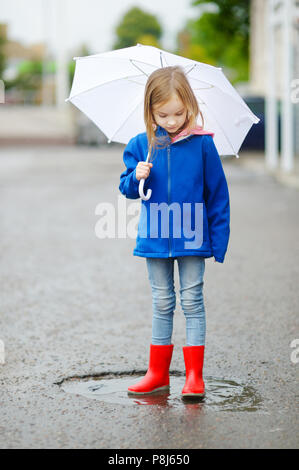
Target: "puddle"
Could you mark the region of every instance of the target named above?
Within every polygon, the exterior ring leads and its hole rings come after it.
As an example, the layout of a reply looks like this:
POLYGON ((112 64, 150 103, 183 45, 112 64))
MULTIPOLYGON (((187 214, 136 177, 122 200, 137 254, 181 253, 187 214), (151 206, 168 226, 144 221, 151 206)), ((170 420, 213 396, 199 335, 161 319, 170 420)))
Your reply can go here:
POLYGON ((83 396, 87 398, 113 404, 134 405, 155 405, 177 407, 182 407, 189 403, 195 403, 203 405, 207 408, 217 411, 231 411, 229 412, 241 411, 254 412, 261 408, 262 401, 256 390, 251 386, 231 380, 225 380, 221 378, 208 377, 204 377, 206 389, 204 398, 200 399, 188 398, 181 399, 181 391, 184 385, 185 380, 185 376, 178 372, 173 373, 176 375, 170 374, 170 392, 158 392, 152 395, 144 396, 135 396, 127 394, 127 388, 144 376, 145 372, 137 374, 127 373, 107 374, 101 376, 81 378, 76 377, 67 379, 59 384, 62 390, 66 392, 83 396))

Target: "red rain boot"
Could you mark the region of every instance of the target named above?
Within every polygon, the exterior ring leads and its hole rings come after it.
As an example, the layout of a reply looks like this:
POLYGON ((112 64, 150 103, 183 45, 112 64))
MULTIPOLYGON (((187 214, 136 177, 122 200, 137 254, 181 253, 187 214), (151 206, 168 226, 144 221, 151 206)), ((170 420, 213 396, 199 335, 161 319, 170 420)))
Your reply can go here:
POLYGON ((204 358, 204 348, 203 344, 202 346, 189 346, 183 347, 183 351, 186 370, 186 381, 182 393, 182 397, 203 397, 205 393, 205 385, 203 380, 202 373, 204 358))
POLYGON ((173 348, 173 344, 169 345, 155 345, 151 344, 150 349, 149 366, 146 375, 138 382, 134 385, 128 388, 128 394, 148 394, 163 390, 169 390, 169 369, 172 356, 173 348))

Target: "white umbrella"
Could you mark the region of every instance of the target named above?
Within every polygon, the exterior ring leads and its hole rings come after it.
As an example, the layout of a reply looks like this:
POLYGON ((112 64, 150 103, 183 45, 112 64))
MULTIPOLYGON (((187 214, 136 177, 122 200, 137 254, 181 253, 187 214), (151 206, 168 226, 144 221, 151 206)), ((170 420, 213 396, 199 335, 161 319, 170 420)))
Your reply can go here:
MULTIPOLYGON (((143 112, 145 86, 149 75, 158 68, 177 65, 182 66, 197 99, 204 118, 205 128, 214 133, 214 142, 219 155, 238 155, 239 150, 252 125, 260 120, 255 116, 241 97, 225 76, 221 68, 216 67, 167 52, 154 47, 139 44, 135 46, 83 57, 75 57, 76 63, 74 78, 70 95, 66 100, 71 102, 94 122, 99 129, 108 137, 108 143, 112 141, 127 144, 132 137, 145 131, 143 112)), ((149 199, 151 194, 150 189, 145 197, 143 190, 144 180, 140 180, 139 192, 142 199, 149 199)))

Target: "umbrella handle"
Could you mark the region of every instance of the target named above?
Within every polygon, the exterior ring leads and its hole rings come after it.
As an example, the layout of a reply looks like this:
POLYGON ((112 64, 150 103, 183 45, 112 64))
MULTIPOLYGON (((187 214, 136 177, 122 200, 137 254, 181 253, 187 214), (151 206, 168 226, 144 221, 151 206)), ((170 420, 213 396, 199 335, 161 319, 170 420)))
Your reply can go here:
MULTIPOLYGON (((139 186, 139 194, 141 199, 146 201, 150 199, 152 192, 152 190, 150 189, 148 189, 146 195, 144 193, 144 186, 145 180, 143 177, 140 181, 139 186)), ((147 155, 146 162, 148 162, 150 158, 150 150, 147 155)))
POLYGON ((144 193, 144 184, 145 180, 143 177, 140 181, 139 186, 139 194, 141 199, 146 201, 150 199, 152 192, 152 190, 150 189, 148 189, 146 195, 144 193))

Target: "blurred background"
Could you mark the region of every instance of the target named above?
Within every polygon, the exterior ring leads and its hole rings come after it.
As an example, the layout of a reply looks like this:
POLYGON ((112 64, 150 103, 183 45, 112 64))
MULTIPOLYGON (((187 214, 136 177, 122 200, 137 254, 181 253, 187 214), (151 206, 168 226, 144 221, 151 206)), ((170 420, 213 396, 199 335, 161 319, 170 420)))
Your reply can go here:
POLYGON ((2 0, 0 14, 0 121, 0 145, 64 144, 69 145, 107 145, 107 139, 89 120, 70 103, 64 103, 70 92, 75 66, 73 58, 131 46, 137 43, 152 45, 189 58, 222 67, 225 74, 260 120, 259 124, 252 127, 241 149, 259 154, 270 171, 274 169, 296 174, 299 149, 299 36, 299 2, 295 0, 210 0, 154 0, 149 3, 145 0, 111 0, 107 2, 97 0, 2 0))
MULTIPOLYGON (((5 346, 5 362, 1 360, 0 448, 150 448, 298 448, 298 375, 299 195, 299 0, 0 0, 0 277, 0 345, 5 346), (123 377, 123 372, 144 370, 151 330, 152 298, 143 257, 132 257, 135 239, 116 232, 126 222, 131 231, 136 220, 135 201, 124 198, 118 190, 120 174, 125 168, 122 158, 123 145, 107 142, 106 136, 73 105, 65 100, 69 95, 75 68, 74 58, 132 46, 137 43, 150 45, 222 68, 227 77, 260 120, 249 132, 239 152, 240 158, 228 155, 223 162, 230 192, 231 234, 225 265, 208 261, 205 269, 208 336, 208 351, 205 369, 211 392, 205 404, 180 405, 178 400, 166 406, 126 406, 124 402, 104 403, 65 393, 58 385, 68 379, 94 377, 123 377), (107 203, 116 210, 112 236, 99 239, 95 233, 95 225, 106 220, 102 210, 107 203)), ((175 278, 177 314, 173 342, 179 347, 185 340, 185 319, 180 307, 179 274, 176 268, 175 278)), ((181 348, 175 347, 172 370, 184 371, 181 348)))

